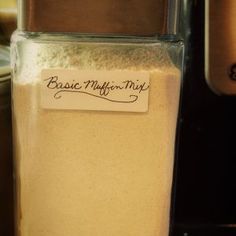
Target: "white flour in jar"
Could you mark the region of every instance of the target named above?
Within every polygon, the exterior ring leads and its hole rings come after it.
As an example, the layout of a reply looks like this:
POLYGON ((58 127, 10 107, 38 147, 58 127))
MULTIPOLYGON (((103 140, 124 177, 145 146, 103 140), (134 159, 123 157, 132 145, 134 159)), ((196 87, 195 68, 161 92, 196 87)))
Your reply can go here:
POLYGON ((39 45, 32 43, 32 48, 27 44, 28 51, 24 54, 28 62, 14 82, 13 91, 15 139, 15 155, 17 170, 18 206, 19 219, 17 223, 19 235, 24 236, 158 236, 167 236, 169 229, 169 219, 174 153, 174 144, 179 101, 180 85, 180 72, 171 62, 165 51, 154 47, 152 49, 142 46, 128 50, 112 46, 97 46, 86 44, 82 47, 65 44, 63 47, 51 44, 39 45), (40 71, 46 68, 66 68, 71 69, 147 71, 150 75, 149 109, 147 113, 83 111, 79 110, 52 110, 40 108, 40 71))

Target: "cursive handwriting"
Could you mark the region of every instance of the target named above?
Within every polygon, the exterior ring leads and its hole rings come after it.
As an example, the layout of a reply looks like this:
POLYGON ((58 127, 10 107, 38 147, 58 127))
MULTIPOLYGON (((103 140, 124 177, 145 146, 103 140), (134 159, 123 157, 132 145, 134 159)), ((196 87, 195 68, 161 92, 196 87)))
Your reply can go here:
MULTIPOLYGON (((58 76, 53 76, 51 77, 50 77, 44 80, 44 81, 48 81, 47 88, 52 89, 78 89, 78 90, 82 89, 82 87, 79 82, 72 83, 67 82, 65 83, 59 82, 58 79, 59 79, 58 76)), ((74 82, 74 80, 72 81, 74 82)))
MULTIPOLYGON (((145 91, 149 89, 149 85, 145 84, 147 83, 145 82, 141 84, 136 84, 134 81, 128 80, 123 82, 125 85, 125 89, 129 89, 127 88, 134 90, 138 90, 140 94, 142 91, 145 91)), ((137 81, 138 83, 138 80, 137 81)))
POLYGON ((99 94, 102 96, 108 96, 110 92, 111 91, 120 89, 118 90, 121 90, 125 88, 123 87, 118 85, 114 85, 110 82, 104 82, 101 84, 96 80, 89 80, 84 82, 85 86, 85 90, 89 88, 95 91, 98 90, 99 90, 99 94))
POLYGON ((134 81, 130 80, 121 81, 120 84, 117 84, 113 81, 106 81, 106 82, 95 80, 87 80, 82 82, 78 82, 74 80, 71 82, 64 82, 60 81, 58 76, 52 76, 43 80, 46 82, 46 87, 51 90, 56 90, 54 97, 56 99, 60 99, 63 93, 71 93, 75 92, 95 97, 106 100, 111 102, 126 103, 132 103, 138 100, 138 95, 131 94, 127 100, 120 100, 112 99, 108 97, 112 91, 119 90, 129 90, 140 94, 140 93, 145 91, 149 89, 149 85, 145 82, 140 83, 139 80, 134 81))

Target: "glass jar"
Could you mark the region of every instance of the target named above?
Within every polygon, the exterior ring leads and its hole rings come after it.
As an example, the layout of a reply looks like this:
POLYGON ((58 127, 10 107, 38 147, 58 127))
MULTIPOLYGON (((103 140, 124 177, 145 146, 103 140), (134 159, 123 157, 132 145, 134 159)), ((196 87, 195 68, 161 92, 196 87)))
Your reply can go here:
MULTIPOLYGON (((80 11, 80 7, 70 3, 71 13, 68 17, 76 23, 82 32, 71 33, 76 26, 70 24, 58 25, 59 18, 67 14, 62 10, 54 22, 44 19, 44 33, 36 32, 42 24, 41 8, 33 1, 39 9, 33 12, 35 22, 31 25, 24 24, 21 30, 16 31, 12 39, 13 91, 13 113, 17 198, 17 235, 51 236, 68 235, 73 236, 102 235, 125 236, 129 235, 142 236, 167 236, 169 231, 171 194, 174 160, 176 130, 180 97, 183 44, 169 28, 162 32, 142 32, 143 28, 134 28, 134 18, 110 19, 105 33, 103 28, 96 28, 96 34, 88 34, 95 29, 94 24, 101 25, 106 23, 102 16, 109 17, 105 12, 116 3, 120 8, 127 7, 124 1, 114 2, 111 6, 105 1, 100 2, 104 14, 100 17, 100 12, 84 2, 85 12, 93 9, 98 22, 91 23, 91 29, 73 17, 73 7, 80 11), (58 32, 47 32, 49 28, 58 32), (117 27, 111 27, 115 22, 117 27), (157 35, 163 33, 162 37, 157 35)), ((162 17, 177 11, 174 1, 160 1, 159 6, 163 11, 162 17)), ((156 5, 156 1, 150 1, 138 7, 139 11, 150 11, 150 4, 156 5)), ((59 6, 49 0, 50 10, 57 11, 59 6)), ((29 1, 25 9, 32 9, 29 1)), ((163 19, 162 26, 166 25, 166 19, 163 19)), ((131 9, 128 4, 127 12, 131 9)))
POLYGON ((12 156, 12 138, 11 119, 11 106, 10 83, 10 75, 9 48, 0 46, 0 210, 1 208, 0 215, 0 235, 13 235, 13 191, 12 156))

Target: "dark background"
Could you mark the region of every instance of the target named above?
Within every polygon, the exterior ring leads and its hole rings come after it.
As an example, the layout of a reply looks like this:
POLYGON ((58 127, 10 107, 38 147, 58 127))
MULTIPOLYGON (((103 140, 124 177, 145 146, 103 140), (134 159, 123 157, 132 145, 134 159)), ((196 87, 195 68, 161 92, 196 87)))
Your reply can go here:
POLYGON ((181 23, 186 26, 184 34, 187 45, 183 89, 181 117, 181 121, 179 133, 179 148, 177 154, 177 173, 175 185, 175 198, 173 216, 173 221, 174 225, 172 233, 173 236, 232 236, 236 235, 236 129, 236 97, 231 97, 217 96, 209 89, 205 81, 204 70, 204 0, 187 0, 189 10, 185 13, 181 23))

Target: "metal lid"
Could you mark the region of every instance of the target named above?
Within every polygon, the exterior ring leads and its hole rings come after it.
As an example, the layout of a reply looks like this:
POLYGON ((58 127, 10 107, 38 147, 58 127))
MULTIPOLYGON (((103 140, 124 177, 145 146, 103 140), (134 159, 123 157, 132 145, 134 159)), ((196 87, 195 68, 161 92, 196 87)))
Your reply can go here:
POLYGON ((67 32, 95 34, 108 34, 145 36, 169 34, 176 34, 177 26, 179 0, 96 0, 31 0, 19 0, 18 11, 18 29, 33 32, 67 32))
POLYGON ((4 94, 9 93, 10 89, 10 81, 11 75, 10 62, 10 58, 9 53, 10 55, 9 49, 8 47, 0 46, 0 95, 4 94))

